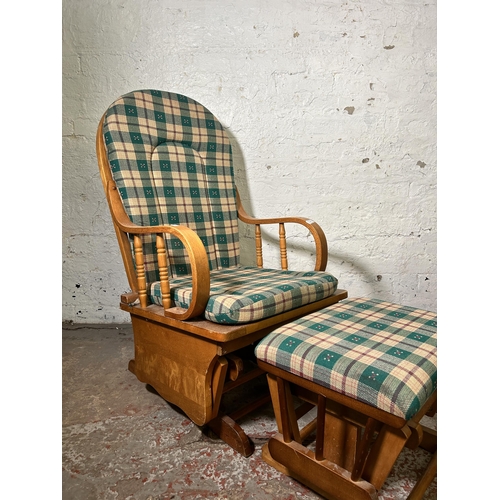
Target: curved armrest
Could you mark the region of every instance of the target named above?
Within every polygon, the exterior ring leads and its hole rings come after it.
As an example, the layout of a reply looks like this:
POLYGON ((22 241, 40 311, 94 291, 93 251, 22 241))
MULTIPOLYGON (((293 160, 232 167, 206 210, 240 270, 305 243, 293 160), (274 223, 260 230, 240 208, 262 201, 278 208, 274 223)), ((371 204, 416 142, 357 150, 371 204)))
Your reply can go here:
POLYGON ((328 257, 328 246, 325 234, 320 226, 315 222, 310 219, 303 217, 287 217, 267 218, 263 219, 255 218, 247 214, 242 205, 238 191, 236 191, 237 197, 238 215, 241 220, 246 223, 255 225, 268 224, 279 224, 292 223, 299 224, 306 227, 311 233, 314 238, 316 249, 316 254, 315 271, 324 271, 326 268, 328 257))
POLYGON ((208 257, 204 246, 201 240, 195 232, 186 226, 172 226, 168 225, 150 226, 140 226, 132 222, 125 211, 115 183, 108 182, 108 198, 114 223, 121 231, 135 235, 158 234, 170 233, 182 242, 188 254, 192 271, 192 299, 189 308, 180 313, 178 308, 165 309, 165 315, 181 320, 196 317, 204 312, 209 297, 210 285, 210 275, 208 257))

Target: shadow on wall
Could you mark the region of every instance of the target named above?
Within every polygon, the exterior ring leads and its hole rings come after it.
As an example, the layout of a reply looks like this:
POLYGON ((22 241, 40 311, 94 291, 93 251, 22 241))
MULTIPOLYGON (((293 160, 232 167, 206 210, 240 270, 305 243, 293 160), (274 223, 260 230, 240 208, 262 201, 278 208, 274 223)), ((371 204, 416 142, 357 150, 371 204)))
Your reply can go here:
MULTIPOLYGON (((243 152, 235 135, 229 130, 225 128, 231 142, 233 153, 233 158, 236 184, 245 209, 250 216, 254 214, 252 199, 250 195, 247 171, 243 152)), ((352 275, 353 270, 359 274, 365 285, 369 284, 374 294, 381 291, 374 286, 372 271, 360 264, 359 259, 353 260, 351 255, 343 253, 335 252, 329 249, 328 256, 327 270, 336 276, 341 281, 336 270, 342 265, 349 264, 353 267, 349 271, 352 275), (338 263, 333 270, 328 269, 332 261, 338 263)), ((316 250, 314 244, 304 241, 297 245, 293 241, 287 240, 287 249, 291 252, 295 251, 304 254, 315 255, 316 250)), ((243 257, 252 258, 252 265, 255 265, 255 242, 253 238, 240 238, 241 252, 243 257)), ((276 236, 272 233, 262 228, 262 241, 279 250, 279 238, 276 230, 276 236)), ((307 214, 294 214, 298 216, 307 216, 307 214)))

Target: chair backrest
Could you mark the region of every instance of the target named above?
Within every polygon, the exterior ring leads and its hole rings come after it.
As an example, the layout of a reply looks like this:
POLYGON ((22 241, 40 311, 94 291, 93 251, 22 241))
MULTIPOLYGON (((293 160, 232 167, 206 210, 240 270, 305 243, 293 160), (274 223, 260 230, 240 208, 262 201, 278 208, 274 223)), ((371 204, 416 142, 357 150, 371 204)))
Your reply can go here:
MULTIPOLYGON (((155 90, 140 90, 126 94, 114 102, 108 109, 103 118, 103 134, 111 171, 127 213, 132 221, 139 225, 185 225, 196 231, 206 248, 211 270, 239 265, 239 248, 238 221, 231 146, 228 136, 219 122, 212 113, 199 103, 183 95, 155 90)), ((191 274, 187 255, 179 240, 166 235, 166 243, 168 248, 170 275, 174 277, 191 274)), ((148 237, 144 237, 144 248, 147 282, 159 280, 154 240, 148 237)))

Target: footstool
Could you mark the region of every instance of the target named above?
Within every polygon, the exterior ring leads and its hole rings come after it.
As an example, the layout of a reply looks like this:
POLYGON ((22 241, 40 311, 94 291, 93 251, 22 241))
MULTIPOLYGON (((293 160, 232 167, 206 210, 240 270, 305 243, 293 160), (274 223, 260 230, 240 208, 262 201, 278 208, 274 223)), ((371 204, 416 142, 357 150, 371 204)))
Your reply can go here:
POLYGON ((328 499, 342 500, 375 499, 403 448, 423 447, 432 455, 428 468, 408 498, 421 498, 436 474, 437 446, 437 433, 419 423, 423 415, 435 415, 437 396, 437 322, 435 313, 375 299, 354 298, 348 299, 285 325, 267 335, 255 349, 258 364, 267 374, 278 431, 263 448, 262 455, 266 462, 282 472, 296 479, 328 499), (316 407, 317 417, 299 429, 299 419, 316 407))

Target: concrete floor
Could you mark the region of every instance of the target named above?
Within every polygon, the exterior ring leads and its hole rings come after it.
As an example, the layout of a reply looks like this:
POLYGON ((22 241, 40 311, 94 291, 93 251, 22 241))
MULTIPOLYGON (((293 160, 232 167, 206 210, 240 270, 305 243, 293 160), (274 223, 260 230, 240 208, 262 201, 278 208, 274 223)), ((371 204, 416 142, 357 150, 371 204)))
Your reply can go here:
MULTIPOLYGON (((133 337, 130 325, 109 326, 71 325, 63 328, 63 363, 62 496, 63 500, 154 500, 179 499, 284 500, 291 499, 316 500, 322 498, 296 481, 276 471, 261 459, 261 447, 276 430, 271 405, 260 409, 240 423, 255 443, 255 452, 250 458, 244 458, 218 439, 210 436, 140 382, 127 369, 129 359, 133 358, 133 337)), ((404 499, 429 460, 429 454, 421 450, 404 450, 379 496, 379 500, 404 499)), ((437 499, 437 480, 426 491, 425 500, 437 499)), ((435 420, 427 418, 426 425, 435 427, 435 420)))

